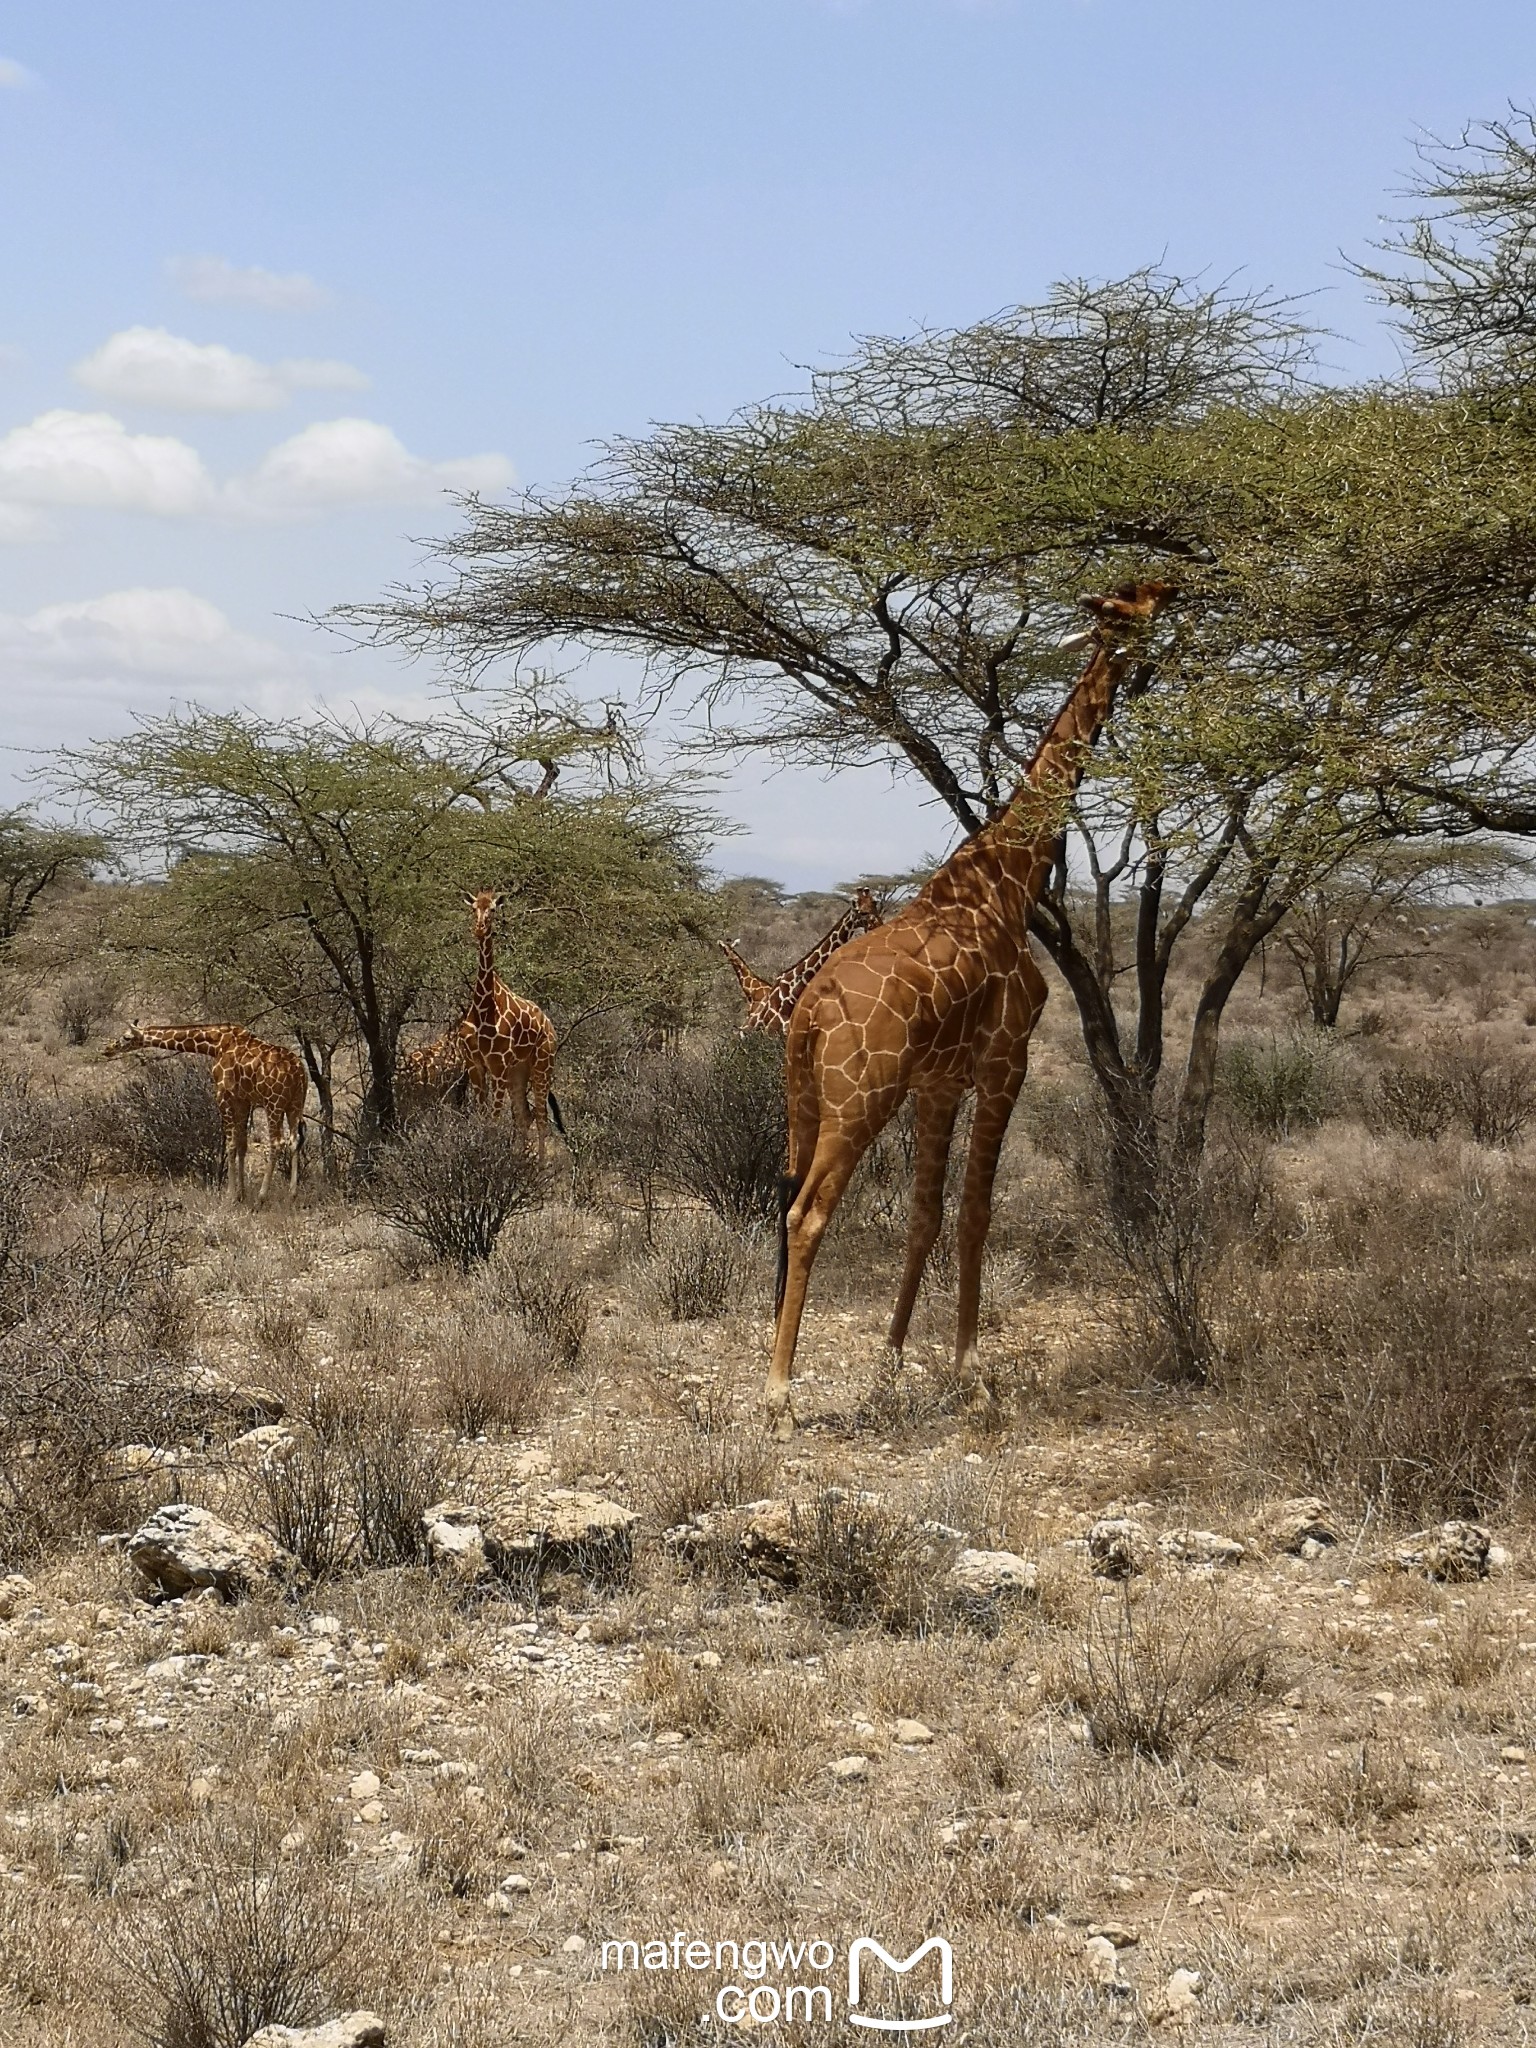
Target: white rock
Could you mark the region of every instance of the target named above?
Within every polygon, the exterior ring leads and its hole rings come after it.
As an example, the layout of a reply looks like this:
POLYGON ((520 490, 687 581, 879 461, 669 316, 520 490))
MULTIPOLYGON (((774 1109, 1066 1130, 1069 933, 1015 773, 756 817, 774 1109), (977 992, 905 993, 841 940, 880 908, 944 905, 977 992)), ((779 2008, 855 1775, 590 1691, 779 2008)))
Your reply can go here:
POLYGON ((1200 1566, 1231 1565, 1240 1562, 1246 1554, 1245 1547, 1241 1542, 1209 1531, 1183 1529, 1165 1533, 1159 1540, 1159 1547, 1165 1555, 1179 1562, 1200 1566))
POLYGON ((368 1768, 356 1774, 349 1784, 348 1789, 349 1797, 355 1801, 360 1802, 377 1798, 381 1790, 381 1781, 375 1772, 368 1768))
POLYGON ((852 1754, 837 1760, 829 1766, 830 1773, 835 1779, 845 1782, 861 1780, 868 1776, 870 1766, 868 1757, 860 1754, 852 1754))
POLYGON ((933 1731, 921 1721, 912 1719, 898 1719, 894 1725, 894 1738, 898 1744, 917 1745, 931 1743, 934 1739, 933 1731))
POLYGON ((1306 1496, 1265 1503, 1254 1516, 1255 1525, 1268 1543, 1278 1550, 1313 1558, 1338 1541, 1338 1532, 1331 1511, 1320 1497, 1306 1496))
POLYGON ((509 1874, 501 1880, 499 1888, 503 1894, 529 1894, 532 1890, 532 1882, 524 1873, 514 1872, 509 1874))
POLYGON ((421 1520, 426 1550, 431 1563, 464 1578, 476 1578, 486 1567, 487 1561, 484 1537, 477 1509, 444 1500, 423 1511, 421 1520))
POLYGON ((0 1620, 10 1620, 20 1607, 25 1604, 32 1591, 32 1581, 20 1573, 11 1573, 0 1577, 0 1620))
POLYGON ((145 1589, 153 1593, 175 1597, 212 1586, 225 1599, 236 1599, 262 1579, 275 1575, 291 1562, 262 1531, 237 1531, 203 1508, 180 1502, 161 1507, 128 1540, 126 1552, 145 1589))
POLYGON ((1487 1576, 1493 1547, 1490 1532, 1483 1525, 1452 1519, 1434 1530, 1421 1531, 1407 1538, 1395 1554, 1400 1569, 1419 1572, 1432 1579, 1451 1582, 1473 1581, 1487 1576))
POLYGON ((385 2048, 387 2037, 385 2024, 377 2014, 369 2011, 358 2011, 333 2019, 319 2026, 304 2028, 274 2025, 263 2028, 245 2042, 244 2048, 385 2048))
POLYGON ((947 1583, 952 1593, 963 1606, 984 1611, 1000 1608, 1004 1603, 1020 1601, 1034 1593, 1037 1581, 1037 1568, 1034 1563, 1008 1551, 985 1551, 967 1548, 961 1551, 948 1571, 947 1583))
POLYGON ((1186 1968, 1175 1969, 1161 1990, 1150 2003, 1150 2015, 1155 2022, 1182 2026, 1196 2013, 1204 1982, 1199 1972, 1186 1968))
POLYGON ((1127 1517, 1104 1517, 1092 1523, 1085 1534, 1091 1571, 1097 1576, 1115 1579, 1125 1579, 1143 1572, 1153 1559, 1153 1547, 1145 1530, 1139 1522, 1127 1517))
POLYGON ((583 1952, 587 1946, 585 1938, 578 1934, 571 1934, 562 1944, 562 1951, 567 1954, 577 1954, 583 1952))
POLYGON ((1125 1982, 1121 1972, 1115 1944, 1102 1935, 1089 1936, 1085 1943, 1084 1954, 1090 1976, 1094 1982, 1107 1988, 1121 1989, 1125 1982))

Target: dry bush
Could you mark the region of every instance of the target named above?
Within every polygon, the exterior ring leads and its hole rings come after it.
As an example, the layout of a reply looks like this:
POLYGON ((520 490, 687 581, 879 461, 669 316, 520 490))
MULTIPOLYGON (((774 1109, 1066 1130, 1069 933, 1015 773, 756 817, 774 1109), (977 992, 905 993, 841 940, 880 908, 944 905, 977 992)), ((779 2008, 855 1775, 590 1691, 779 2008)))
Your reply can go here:
POLYGON ((327 1434, 311 1433, 285 1458, 264 1463, 257 1476, 256 1515, 262 1527, 312 1581, 321 1582, 343 1570, 352 1560, 358 1536, 349 1509, 349 1474, 343 1453, 327 1434))
POLYGON ((1118 1597, 1096 1602, 1071 1664, 1065 1691, 1084 1715, 1094 1746, 1107 1753, 1137 1755, 1162 1763, 1220 1747, 1233 1739, 1254 1707, 1281 1689, 1273 1646, 1263 1634, 1225 1608, 1217 1593, 1149 1585, 1136 1593, 1127 1584, 1118 1597))
POLYGON ((127 1170, 161 1178, 190 1178, 211 1186, 219 1184, 223 1168, 224 1135, 208 1064, 174 1057, 149 1063, 127 1080, 106 1106, 103 1119, 106 1142, 127 1170))
POLYGON ((14 1560, 103 1524, 117 1501, 109 1453, 128 1443, 177 1444, 195 1440, 215 1421, 206 1397, 188 1387, 186 1366, 194 1319, 179 1274, 181 1244, 175 1216, 156 1199, 117 1201, 102 1196, 62 1228, 56 1218, 44 1242, 23 1235, 24 1277, 0 1302, 0 1555, 14 1560))
POLYGON ((760 1431, 735 1428, 707 1414, 684 1419, 655 1446, 638 1471, 636 1485, 648 1521, 659 1529, 671 1529, 711 1510, 740 1506, 766 1497, 776 1468, 774 1453, 760 1431))
POLYGON ((803 1791, 813 1766, 793 1750, 775 1747, 751 1750, 741 1754, 719 1754, 702 1756, 688 1773, 687 1790, 691 1821, 702 1838, 722 1848, 740 1843, 744 1837, 761 1831, 785 1800, 803 1791))
POLYGON ((1218 1100, 1239 1123, 1271 1140, 1282 1140, 1321 1122, 1336 1108, 1339 1090, 1332 1049, 1312 1036, 1295 1036, 1285 1039, 1236 1036, 1224 1043, 1218 1062, 1218 1100))
POLYGON ((508 1122, 443 1112, 425 1119, 386 1153, 369 1194, 377 1214, 426 1248, 433 1257, 466 1272, 491 1258, 504 1226, 513 1215, 535 1207, 543 1196, 545 1172, 508 1122))
POLYGON ((122 2008, 138 2031, 158 2048, 241 2048, 255 2031, 272 2024, 303 2025, 325 2017, 330 1979, 357 1935, 357 1913, 351 1897, 326 1881, 309 1861, 282 1858, 260 1832, 234 1845, 209 1826, 178 1846, 179 1879, 156 1911, 135 1918, 131 1938, 121 1937, 112 1958, 122 2008))
POLYGON ((580 1358, 590 1321, 591 1290, 584 1253, 572 1243, 570 1219, 547 1213, 521 1218, 503 1240, 500 1253, 485 1283, 491 1300, 499 1306, 511 1305, 522 1322, 529 1349, 557 1370, 570 1370, 580 1358))
POLYGON ((960 1546, 927 1528, 915 1517, 874 1498, 829 1487, 820 1492, 811 1510, 795 1515, 795 1530, 800 1586, 828 1620, 846 1624, 874 1622, 895 1633, 923 1633, 941 1623, 948 1611, 944 1573, 960 1546))
POLYGON ((754 1248, 751 1241, 710 1214, 672 1217, 659 1235, 655 1255, 647 1274, 650 1290, 660 1310, 673 1322, 716 1320, 741 1305, 751 1280, 754 1248))
POLYGON ((302 1372, 308 1364, 308 1346, 309 1315, 300 1307, 278 1293, 263 1295, 252 1318, 251 1333, 259 1349, 276 1364, 295 1372, 302 1372))
POLYGON ((358 1556, 365 1567, 384 1568, 427 1561, 422 1518, 425 1509, 452 1494, 463 1480, 463 1470, 450 1445, 414 1427, 407 1412, 397 1406, 382 1406, 366 1418, 347 1450, 351 1514, 356 1527, 358 1556))
POLYGON ((1384 1068, 1377 1077, 1371 1100, 1373 1119, 1380 1128, 1412 1138, 1434 1140, 1458 1129, 1480 1144, 1504 1147, 1515 1146, 1536 1117, 1536 1064, 1523 1055, 1500 1053, 1486 1034, 1477 1033, 1455 1041, 1438 1041, 1417 1059, 1384 1068))
POLYGON ((1255 1465, 1301 1492, 1316 1491, 1377 1506, 1385 1515, 1415 1524, 1454 1515, 1495 1515, 1529 1494, 1536 1455, 1536 1340, 1532 1336, 1529 1289, 1522 1276, 1456 1270, 1454 1264, 1390 1258, 1352 1273, 1287 1274, 1254 1291, 1230 1335, 1225 1380, 1246 1418, 1245 1441, 1255 1465))
POLYGON ((118 999, 118 990, 114 980, 99 971, 83 970, 68 977, 59 988, 55 1002, 55 1018, 67 1044, 82 1047, 113 1017, 118 999))
POLYGON ((548 1412, 556 1377, 548 1357, 531 1345, 520 1321, 491 1310, 457 1318, 437 1337, 436 1350, 438 1415, 460 1435, 473 1438, 492 1433, 520 1434, 534 1427, 548 1412))
POLYGON ((1314 1768, 1310 1789, 1313 1802, 1335 1825, 1352 1830, 1395 1818, 1417 1807, 1419 1797, 1415 1772, 1400 1743, 1368 1739, 1336 1759, 1331 1759, 1314 1768))
POLYGON ((702 1202, 729 1226, 772 1221, 777 1216, 778 1190, 786 1146, 782 1057, 778 1043, 759 1037, 745 1040, 732 1033, 699 1052, 643 1056, 624 1069, 601 1098, 595 1147, 603 1160, 637 1186, 650 1228, 656 1187, 663 1186, 702 1202))

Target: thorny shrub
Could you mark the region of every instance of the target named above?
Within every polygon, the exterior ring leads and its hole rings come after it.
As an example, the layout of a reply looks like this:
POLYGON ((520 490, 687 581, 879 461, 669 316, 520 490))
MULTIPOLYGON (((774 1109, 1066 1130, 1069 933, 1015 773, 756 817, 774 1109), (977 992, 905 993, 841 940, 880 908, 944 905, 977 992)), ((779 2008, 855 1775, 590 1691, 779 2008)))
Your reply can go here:
POLYGON ((127 1170, 162 1179, 194 1179, 210 1186, 219 1184, 223 1167, 224 1135, 209 1068, 205 1061, 169 1057, 146 1064, 129 1078, 105 1107, 104 1129, 107 1145, 127 1170))
POLYGON ((874 1621, 894 1633, 924 1633, 944 1620, 951 1609, 944 1576, 959 1547, 954 1539, 877 1498, 828 1486, 820 1492, 810 1510, 795 1514, 795 1536, 800 1587, 830 1622, 849 1624, 874 1621))
POLYGON ((751 1278, 751 1242, 710 1213, 672 1217, 659 1234, 656 1251, 648 1276, 652 1295, 671 1322, 716 1320, 741 1303, 751 1278))
POLYGON ((1107 1752, 1139 1755, 1163 1763, 1230 1743, 1254 1708, 1281 1689, 1274 1648, 1263 1634, 1229 1611, 1218 1594, 1152 1586, 1095 1602, 1074 1659, 1065 1690, 1083 1714, 1095 1747, 1107 1752))
POLYGON ((432 1256, 465 1272, 490 1259, 510 1217, 536 1206, 543 1196, 545 1173, 509 1122, 442 1111, 427 1118, 396 1143, 383 1158, 369 1192, 374 1208, 383 1218, 426 1247, 432 1256))
POLYGON ((124 2010, 139 2033, 158 2048, 239 2048, 263 2026, 311 2024, 325 2016, 331 1979, 356 1937, 357 1913, 351 1897, 306 1861, 281 1856, 259 1831, 233 1847, 209 1827, 180 1850, 181 1877, 155 1911, 135 1918, 131 1947, 125 1939, 111 1960, 124 2010))

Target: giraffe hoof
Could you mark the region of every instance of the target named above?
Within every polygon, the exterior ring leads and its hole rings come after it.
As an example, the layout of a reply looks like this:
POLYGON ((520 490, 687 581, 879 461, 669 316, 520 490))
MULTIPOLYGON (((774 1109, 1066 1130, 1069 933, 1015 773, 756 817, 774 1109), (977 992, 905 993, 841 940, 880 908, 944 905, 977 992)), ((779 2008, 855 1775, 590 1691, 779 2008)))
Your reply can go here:
POLYGON ((770 1434, 777 1442, 784 1443, 792 1441, 795 1434, 795 1420, 791 1409, 787 1402, 783 1406, 769 1411, 767 1421, 770 1434))

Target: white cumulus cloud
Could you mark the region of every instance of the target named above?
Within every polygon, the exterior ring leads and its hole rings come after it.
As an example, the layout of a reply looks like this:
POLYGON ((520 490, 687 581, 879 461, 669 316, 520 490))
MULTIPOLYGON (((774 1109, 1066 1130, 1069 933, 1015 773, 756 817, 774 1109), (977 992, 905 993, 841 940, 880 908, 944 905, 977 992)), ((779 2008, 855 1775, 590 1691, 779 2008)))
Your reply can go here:
POLYGON ((362 372, 342 361, 297 358, 268 364, 218 344, 199 344, 159 328, 138 326, 119 331, 74 367, 75 380, 101 397, 121 403, 188 411, 234 413, 278 408, 300 389, 353 390, 366 388, 368 380, 362 372))
POLYGON ((194 447, 174 437, 133 433, 111 414, 56 409, 0 437, 0 543, 40 539, 52 531, 42 514, 63 507, 146 513, 167 519, 295 520, 350 506, 431 503, 447 490, 497 491, 514 481, 513 467, 502 455, 486 454, 435 462, 412 455, 389 428, 367 419, 347 418, 317 423, 273 447, 251 472, 217 482, 194 447))
POLYGON ((402 504, 428 502, 447 490, 497 490, 514 481, 512 465, 502 456, 489 454, 432 463, 411 455, 390 428, 362 418, 343 418, 312 425, 270 450, 250 477, 231 486, 237 501, 253 510, 270 514, 301 513, 349 503, 402 504))
POLYGON ((316 281, 302 273, 277 273, 258 266, 237 266, 222 257, 204 256, 173 259, 169 267, 173 279, 185 296, 201 301, 250 305, 271 311, 309 311, 327 302, 329 295, 316 281))
POLYGON ((0 438, 0 506, 20 507, 75 506, 147 511, 163 516, 188 516, 212 507, 216 492, 197 452, 185 442, 169 437, 132 434, 110 414, 54 409, 0 438))
POLYGON ((0 55, 0 90, 28 90, 37 84, 36 75, 15 60, 0 55))

